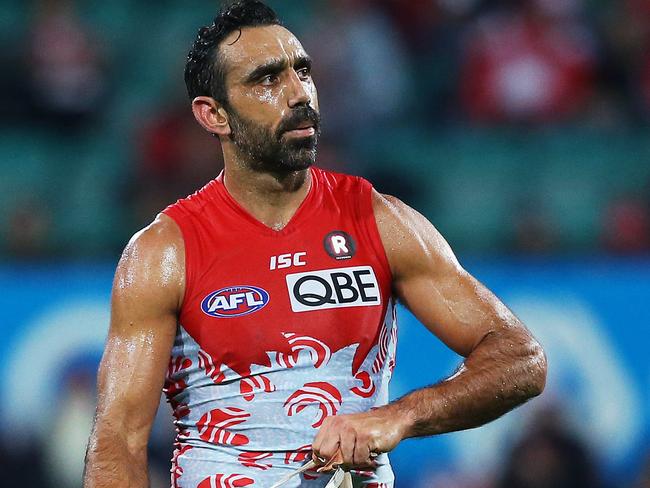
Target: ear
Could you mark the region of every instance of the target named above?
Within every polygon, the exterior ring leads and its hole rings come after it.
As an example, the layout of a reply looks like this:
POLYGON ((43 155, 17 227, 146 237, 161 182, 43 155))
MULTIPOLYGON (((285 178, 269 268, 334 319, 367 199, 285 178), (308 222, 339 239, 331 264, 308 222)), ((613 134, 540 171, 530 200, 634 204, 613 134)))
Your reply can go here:
POLYGON ((192 110, 195 117, 199 124, 210 133, 220 136, 228 136, 231 132, 227 112, 217 101, 210 97, 204 96, 198 96, 192 102, 192 110))

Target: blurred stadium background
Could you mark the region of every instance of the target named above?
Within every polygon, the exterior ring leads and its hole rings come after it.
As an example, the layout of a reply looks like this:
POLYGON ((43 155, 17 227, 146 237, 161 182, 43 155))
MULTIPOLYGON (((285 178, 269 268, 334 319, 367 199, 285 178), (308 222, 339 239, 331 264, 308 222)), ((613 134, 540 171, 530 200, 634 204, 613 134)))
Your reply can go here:
MULTIPOLYGON (((545 345, 550 359, 549 385, 543 397, 482 429, 404 443, 393 454, 399 487, 479 488, 650 487, 650 364, 647 351, 650 332, 650 1, 641 0, 285 0, 271 2, 313 56, 324 121, 320 165, 369 177, 381 191, 396 194, 429 217, 451 243, 464 265, 520 315, 545 345)), ((3 486, 79 488, 85 445, 92 421, 95 374, 107 329, 109 293, 114 266, 127 239, 168 203, 195 190, 218 173, 222 163, 218 143, 200 131, 190 113, 182 79, 184 59, 198 27, 210 21, 220 2, 204 0, 110 0, 0 0, 0 269, 1 341, 0 464, 3 486)), ((452 373, 459 361, 402 311, 394 396, 452 373)), ((168 406, 162 404, 151 442, 152 487, 168 486, 172 430, 168 406)))

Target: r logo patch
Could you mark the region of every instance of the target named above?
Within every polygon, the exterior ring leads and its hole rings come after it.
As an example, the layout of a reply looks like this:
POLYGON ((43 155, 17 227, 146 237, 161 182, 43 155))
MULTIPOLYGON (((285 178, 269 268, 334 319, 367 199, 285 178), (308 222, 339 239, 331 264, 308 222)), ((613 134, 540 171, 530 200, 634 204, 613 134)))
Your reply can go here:
POLYGON ((356 246, 352 237, 348 233, 338 230, 337 231, 333 231, 326 235, 324 239, 324 246, 327 253, 333 258, 337 260, 343 260, 352 258, 356 251, 356 246))

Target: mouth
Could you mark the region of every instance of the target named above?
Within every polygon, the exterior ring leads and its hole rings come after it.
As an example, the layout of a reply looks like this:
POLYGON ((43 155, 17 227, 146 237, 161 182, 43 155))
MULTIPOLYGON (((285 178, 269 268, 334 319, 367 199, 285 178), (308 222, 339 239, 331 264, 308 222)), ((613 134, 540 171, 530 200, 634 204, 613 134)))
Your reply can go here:
POLYGON ((283 134, 289 137, 309 137, 314 136, 316 131, 315 130, 313 126, 311 126, 311 127, 299 129, 295 129, 287 131, 283 134))
POLYGON ((294 128, 290 130, 286 130, 283 134, 283 136, 299 138, 304 137, 310 137, 316 135, 316 130, 313 122, 305 121, 294 128))

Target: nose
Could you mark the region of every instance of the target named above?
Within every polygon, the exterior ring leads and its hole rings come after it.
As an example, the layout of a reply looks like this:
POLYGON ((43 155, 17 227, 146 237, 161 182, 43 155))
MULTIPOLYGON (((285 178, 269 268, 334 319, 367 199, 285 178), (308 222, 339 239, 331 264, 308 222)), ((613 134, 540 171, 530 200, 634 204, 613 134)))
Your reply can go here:
POLYGON ((303 82, 295 71, 291 70, 289 85, 290 91, 290 96, 288 102, 289 107, 293 108, 299 105, 311 105, 311 97, 303 82))

